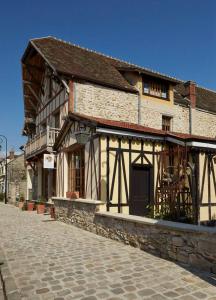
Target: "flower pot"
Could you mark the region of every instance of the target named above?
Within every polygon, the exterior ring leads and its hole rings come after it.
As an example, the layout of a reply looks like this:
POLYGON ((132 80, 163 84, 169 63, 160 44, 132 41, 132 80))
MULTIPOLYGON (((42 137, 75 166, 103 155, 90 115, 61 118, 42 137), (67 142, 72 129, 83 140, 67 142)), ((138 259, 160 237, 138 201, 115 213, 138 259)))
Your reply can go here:
POLYGON ((37 204, 37 214, 44 214, 45 210, 45 204, 37 204))
POLYGON ((66 197, 72 199, 78 199, 79 197, 79 191, 76 191, 72 192, 68 192, 66 193, 66 197))
POLYGON ((29 211, 33 211, 34 209, 34 203, 30 202, 27 204, 27 210, 29 211))
POLYGON ((18 207, 22 210, 24 206, 24 202, 19 202, 19 203, 18 207))

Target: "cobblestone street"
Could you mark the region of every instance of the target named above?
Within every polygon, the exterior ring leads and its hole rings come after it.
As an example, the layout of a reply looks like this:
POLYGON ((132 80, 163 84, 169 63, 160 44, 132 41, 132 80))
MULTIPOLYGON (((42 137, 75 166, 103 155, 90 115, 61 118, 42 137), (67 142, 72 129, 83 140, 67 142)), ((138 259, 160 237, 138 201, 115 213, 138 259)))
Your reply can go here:
MULTIPOLYGON (((8 300, 19 299, 18 294, 24 299, 34 300, 39 299, 81 299, 85 300, 108 299, 153 299, 183 299, 187 300, 198 299, 216 299, 216 289, 213 278, 209 274, 198 272, 193 272, 171 262, 158 258, 134 248, 95 235, 72 226, 50 220, 49 216, 38 215, 34 212, 23 212, 9 205, 0 204, 0 261, 5 261, 2 267, 6 275, 5 285, 8 296, 8 300)), ((4 299, 1 284, 0 282, 0 299, 4 299)))

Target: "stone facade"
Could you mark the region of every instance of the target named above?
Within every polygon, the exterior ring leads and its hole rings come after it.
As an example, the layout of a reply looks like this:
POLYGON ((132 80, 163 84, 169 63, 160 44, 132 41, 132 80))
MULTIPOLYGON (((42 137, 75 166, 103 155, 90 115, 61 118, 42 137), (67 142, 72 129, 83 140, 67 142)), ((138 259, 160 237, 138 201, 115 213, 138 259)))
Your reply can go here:
POLYGON ((22 154, 17 156, 8 163, 8 202, 13 204, 16 202, 16 198, 22 196, 26 199, 27 188, 26 171, 24 160, 24 154, 22 154))
MULTIPOLYGON (((77 112, 92 116, 128 122, 134 123, 138 123, 138 117, 140 114, 140 124, 149 127, 158 129, 162 129, 162 117, 163 115, 172 117, 172 132, 189 133, 189 108, 181 105, 166 103, 166 101, 157 102, 146 98, 142 95, 140 99, 140 112, 139 109, 139 98, 138 94, 130 93, 86 82, 87 83, 76 83, 75 102, 75 112, 77 112)), ((216 115, 196 109, 192 109, 192 134, 210 137, 216 137, 216 115)))
POLYGON ((97 234, 125 243, 161 257, 167 259, 179 262, 197 268, 215 273, 216 273, 216 256, 215 252, 216 242, 216 230, 202 227, 198 227, 194 225, 183 224, 160 220, 161 221, 135 216, 127 216, 120 214, 112 214, 104 212, 106 213, 97 213, 94 221, 96 225, 96 230, 97 234))
POLYGON ((162 129, 162 117, 163 115, 172 117, 172 126, 171 130, 175 132, 188 133, 189 133, 189 109, 185 107, 178 105, 170 105, 164 104, 164 105, 152 102, 153 101, 141 99, 140 112, 140 117, 141 115, 140 121, 141 125, 158 129, 162 129))
POLYGON ((55 214, 57 219, 64 222, 68 224, 73 224, 79 227, 92 232, 96 232, 95 229, 96 228, 94 223, 95 213, 99 211, 100 210, 100 206, 104 204, 100 201, 83 199, 75 200, 70 200, 67 198, 63 198, 53 197, 52 199, 54 203, 55 209, 55 214))
POLYGON ((105 204, 99 201, 77 199, 77 200, 62 199, 58 198, 53 198, 55 206, 56 214, 57 219, 66 223, 70 223, 74 225, 102 236, 116 240, 148 252, 158 256, 204 270, 216 273, 216 256, 215 252, 216 244, 216 230, 213 228, 185 224, 134 216, 107 212, 103 212, 105 204))
POLYGON ((136 94, 126 92, 111 88, 105 87, 90 83, 75 83, 75 90, 75 112, 82 113, 87 115, 109 119, 122 121, 134 123, 138 123, 138 95, 136 94))
POLYGON ((193 109, 193 115, 192 113, 193 123, 193 128, 192 126, 193 133, 201 136, 205 135, 206 136, 215 138, 216 136, 216 115, 212 113, 208 113, 207 111, 201 111, 197 109, 193 109))

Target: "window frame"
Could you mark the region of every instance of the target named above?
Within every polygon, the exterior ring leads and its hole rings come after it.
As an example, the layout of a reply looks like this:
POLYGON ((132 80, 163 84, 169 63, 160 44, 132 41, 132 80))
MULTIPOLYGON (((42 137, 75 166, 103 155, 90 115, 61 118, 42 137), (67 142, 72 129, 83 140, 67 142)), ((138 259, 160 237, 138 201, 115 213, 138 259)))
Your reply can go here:
POLYGON ((172 125, 173 117, 171 116, 166 115, 162 115, 162 130, 166 132, 171 132, 172 130, 172 125), (170 123, 169 124, 169 130, 163 128, 164 125, 166 128, 167 124, 164 124, 165 118, 167 122, 168 119, 170 123))
POLYGON ((142 80, 142 94, 148 96, 163 100, 168 101, 170 101, 170 94, 169 83, 166 83, 162 81, 155 79, 150 79, 143 77, 142 80), (159 96, 151 94, 151 85, 153 84, 162 86, 161 87, 160 92, 162 96, 163 91, 163 87, 166 87, 166 97, 159 96), (150 85, 149 86, 149 91, 148 93, 144 91, 145 85, 146 84, 150 85))
POLYGON ((84 198, 85 198, 85 148, 82 146, 75 150, 68 152, 67 160, 68 162, 68 181, 67 186, 68 184, 68 191, 73 192, 79 191, 79 197, 84 198), (79 162, 79 166, 77 168, 77 162, 79 162))

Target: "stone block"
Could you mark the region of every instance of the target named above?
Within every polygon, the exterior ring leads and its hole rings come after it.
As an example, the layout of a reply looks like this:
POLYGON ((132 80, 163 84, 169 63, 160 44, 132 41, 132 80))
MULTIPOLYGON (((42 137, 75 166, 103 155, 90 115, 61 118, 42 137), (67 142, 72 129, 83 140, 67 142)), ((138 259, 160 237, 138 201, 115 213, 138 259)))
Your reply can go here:
POLYGON ((172 240, 172 244, 176 247, 182 247, 185 243, 184 244, 184 239, 181 237, 173 237, 172 240))

